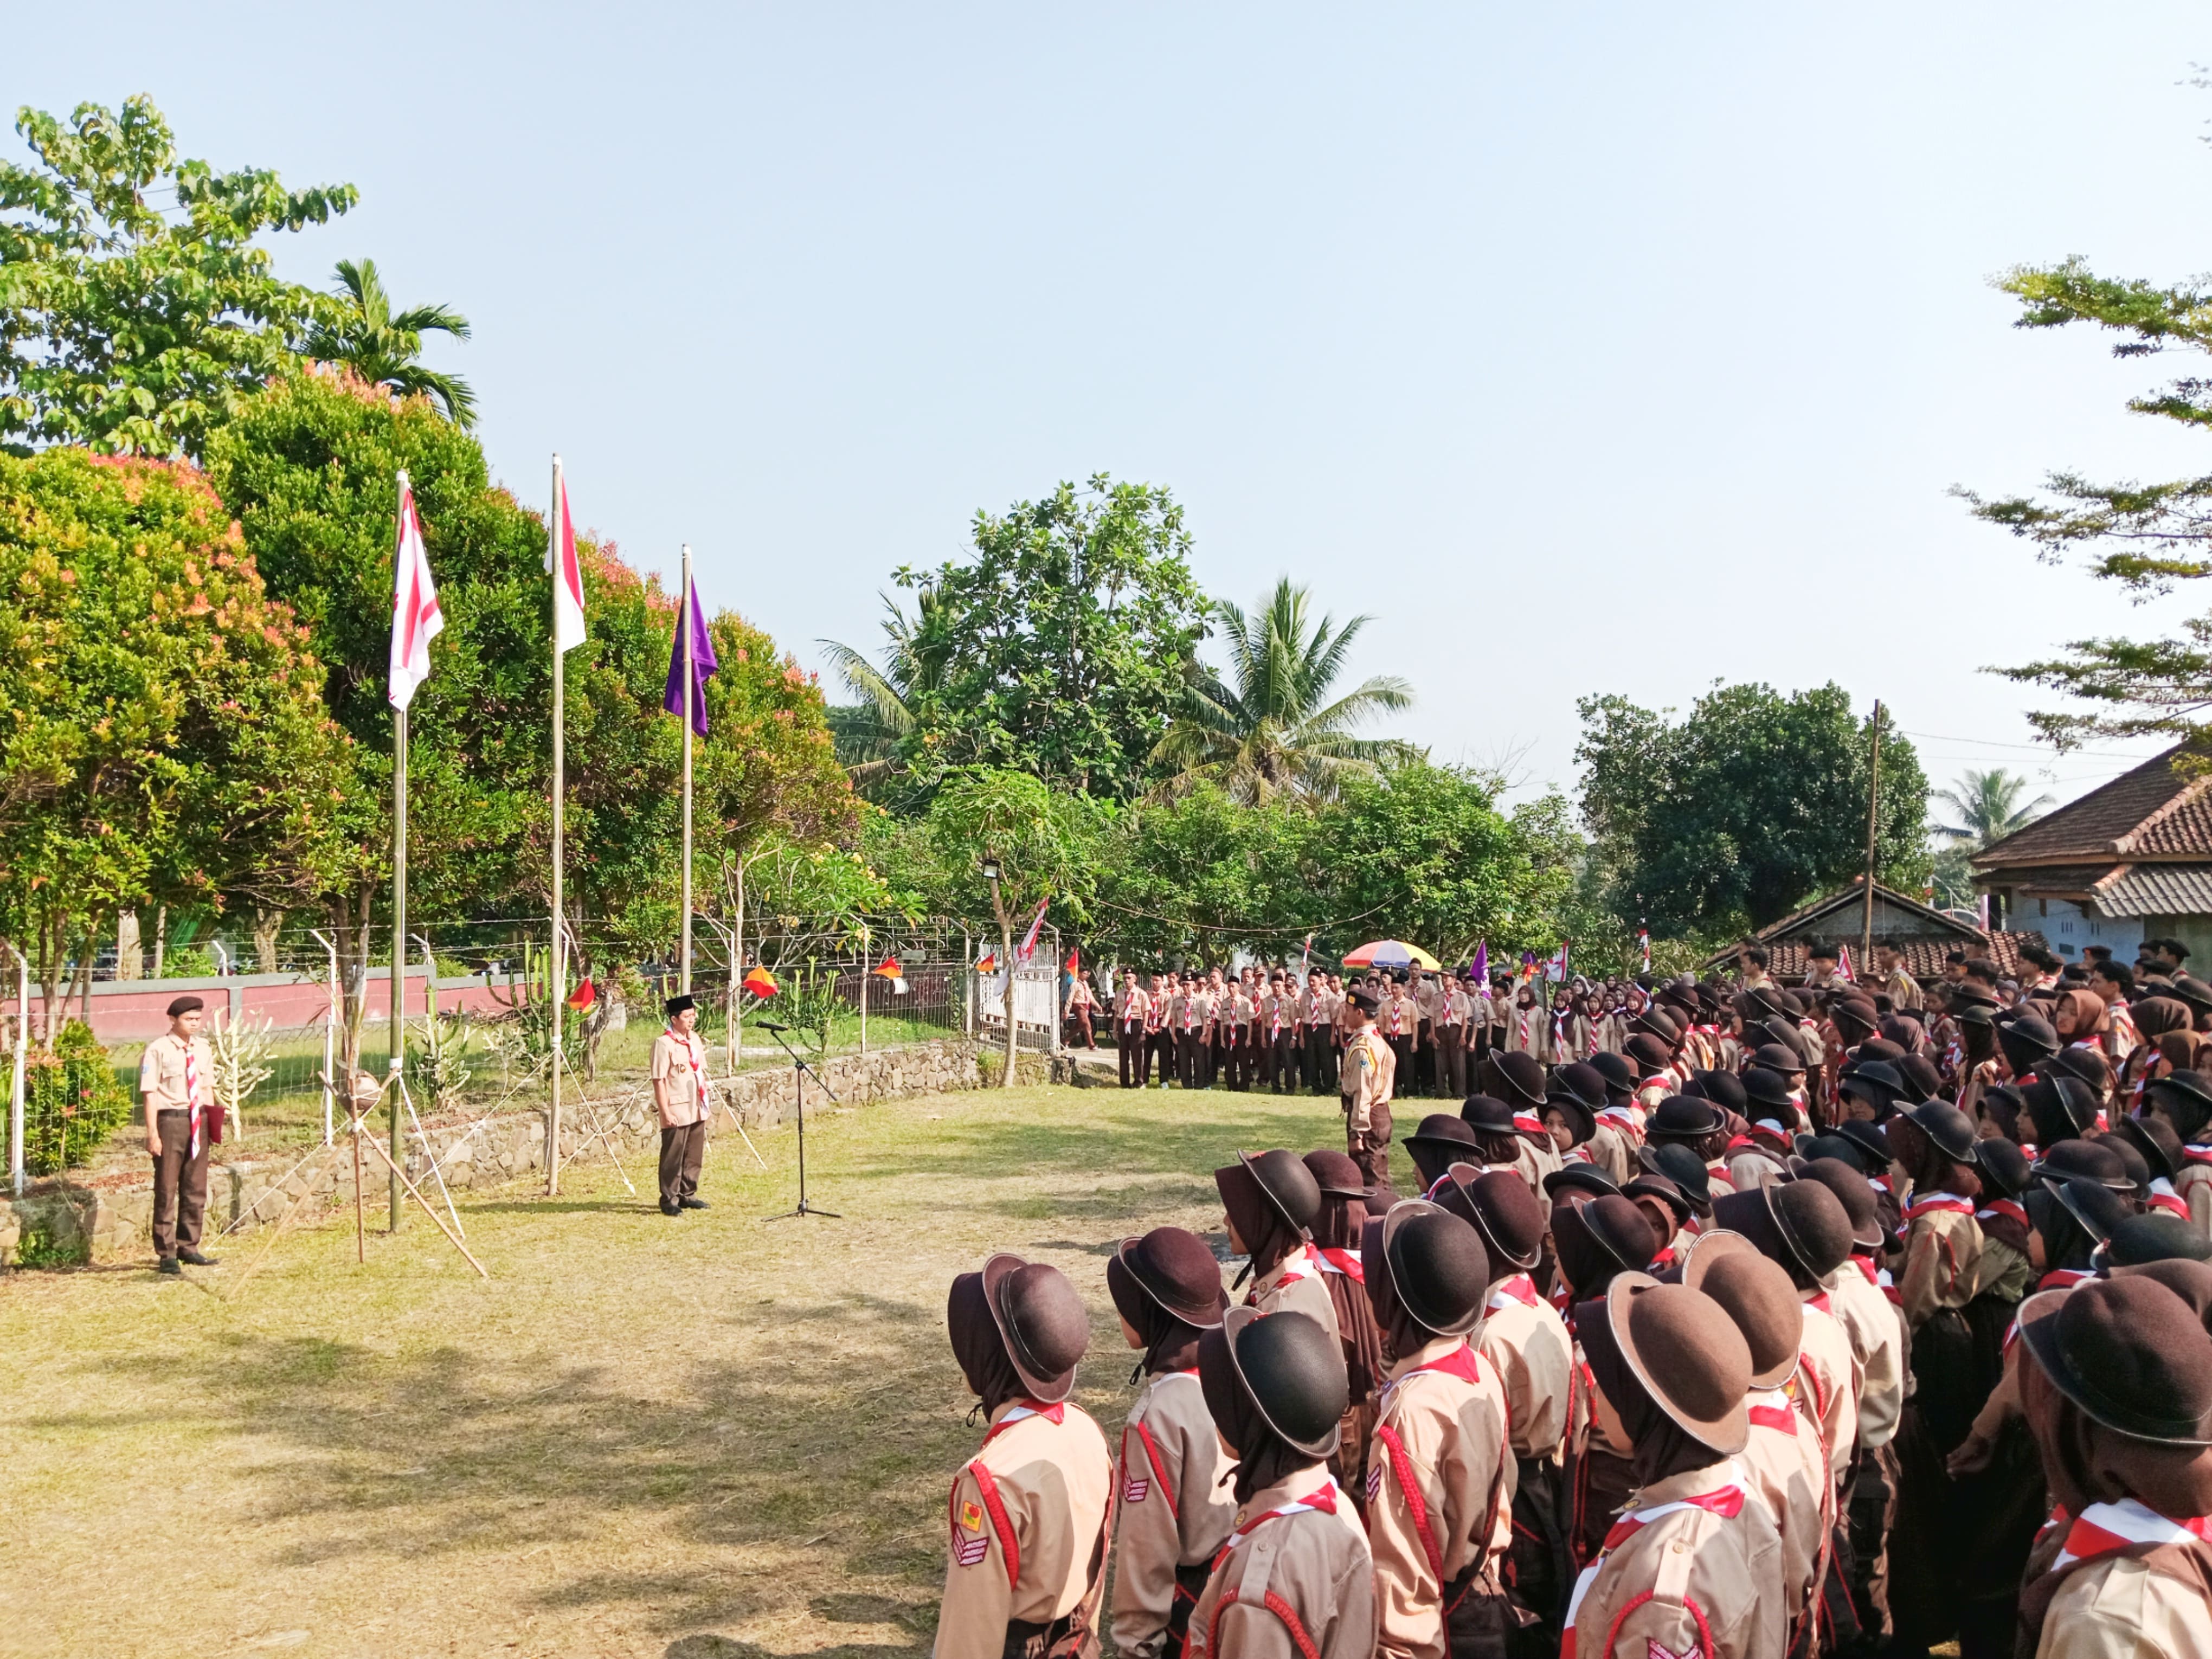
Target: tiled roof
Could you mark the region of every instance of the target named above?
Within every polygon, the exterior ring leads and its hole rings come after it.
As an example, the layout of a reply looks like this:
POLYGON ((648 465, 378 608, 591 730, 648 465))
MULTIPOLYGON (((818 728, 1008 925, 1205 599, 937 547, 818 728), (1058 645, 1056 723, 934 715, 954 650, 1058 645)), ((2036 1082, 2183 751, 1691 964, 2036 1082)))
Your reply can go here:
POLYGON ((2117 866, 2094 890, 2093 902, 2097 914, 2110 917, 2212 915, 2212 865, 2131 864, 2117 866))
MULTIPOLYGON (((1824 915, 1848 905, 1856 917, 1865 903, 1865 878, 1855 876, 1848 886, 1811 902, 1759 930, 1753 937, 1763 944, 1799 929, 1824 915)), ((1893 908, 1934 924, 1939 929, 1955 933, 1964 939, 1974 938, 1977 929, 1877 882, 1875 895, 1885 908, 1893 908)), ((1849 936, 1856 934, 1860 923, 1854 919, 1844 931, 1849 936)))
POLYGON ((1972 861, 1977 872, 2029 862, 2129 855, 2212 855, 2212 776, 2185 777, 2173 764, 2182 747, 2179 745, 1975 854, 1972 861))
MULTIPOLYGON (((1899 946, 1905 968, 1917 981, 1932 981, 1942 977, 1949 951, 1964 948, 1969 955, 1985 954, 2006 977, 2019 978, 2021 971, 2021 949, 2027 945, 2044 946, 2044 935, 2034 931, 1999 931, 1983 936, 1980 945, 1968 940, 1911 939, 1891 941, 1899 946)), ((1808 945, 1787 941, 1769 945, 1771 975, 1785 983, 1801 982, 1809 969, 1808 945)), ((1707 962, 1707 968, 1717 968, 1732 962, 1738 947, 1732 945, 1707 962)), ((1858 939, 1849 939, 1856 970, 1864 972, 1856 963, 1858 939)))
POLYGON ((1997 872, 1990 878, 1993 884, 2012 887, 2020 893, 2048 896, 2089 894, 2100 882, 2112 878, 2127 866, 2106 860, 2087 865, 2037 866, 1997 872))

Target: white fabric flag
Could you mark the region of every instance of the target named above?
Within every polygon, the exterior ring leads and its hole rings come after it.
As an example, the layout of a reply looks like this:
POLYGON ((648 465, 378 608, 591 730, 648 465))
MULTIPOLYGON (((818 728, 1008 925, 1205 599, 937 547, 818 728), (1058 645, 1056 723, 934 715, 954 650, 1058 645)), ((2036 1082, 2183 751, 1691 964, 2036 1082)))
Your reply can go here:
POLYGON ((586 640, 583 588, 574 532, 563 475, 554 508, 556 518, 552 544, 555 550, 554 641, 556 653, 564 654, 586 640))
POLYGON ((390 652, 388 699, 393 707, 404 709, 429 672, 428 643, 444 628, 424 545, 421 526, 407 474, 398 473, 399 500, 396 553, 393 620, 390 652))

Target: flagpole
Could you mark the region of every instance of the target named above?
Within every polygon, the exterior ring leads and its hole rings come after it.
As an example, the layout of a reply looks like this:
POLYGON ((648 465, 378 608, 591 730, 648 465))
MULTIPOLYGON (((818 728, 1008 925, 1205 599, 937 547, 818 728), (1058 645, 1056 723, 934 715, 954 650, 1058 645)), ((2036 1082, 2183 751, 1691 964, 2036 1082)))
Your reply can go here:
MULTIPOLYGON (((389 1182, 389 1231, 400 1231, 402 1191, 398 1170, 404 1154, 400 1115, 401 1092, 399 1074, 404 1064, 404 1039, 407 877, 407 787, 408 710, 404 703, 395 708, 394 759, 392 946, 391 965, 388 1072, 389 1132, 392 1170, 389 1182)), ((399 498, 404 505, 409 488, 408 474, 403 469, 398 475, 399 498)))
POLYGON ((678 622, 682 640, 683 672, 683 861, 681 890, 682 909, 678 985, 679 994, 690 993, 692 962, 693 723, 696 685, 694 657, 694 623, 696 597, 693 589, 691 550, 687 543, 682 547, 683 600, 678 622))
POLYGON ((566 959, 563 915, 565 758, 564 754, 564 653, 559 641, 560 586, 565 577, 561 568, 562 519, 564 508, 561 459, 556 453, 551 463, 552 488, 547 568, 553 576, 552 756, 550 918, 552 933, 549 994, 550 1042, 550 1108, 546 1161, 548 1195, 557 1194, 562 1106, 561 1051, 566 959))

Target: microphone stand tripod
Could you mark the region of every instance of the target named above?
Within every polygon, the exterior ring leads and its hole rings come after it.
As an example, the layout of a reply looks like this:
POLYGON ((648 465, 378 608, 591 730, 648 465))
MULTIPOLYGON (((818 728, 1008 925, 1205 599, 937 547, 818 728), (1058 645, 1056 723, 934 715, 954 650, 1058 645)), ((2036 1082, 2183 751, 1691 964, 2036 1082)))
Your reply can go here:
POLYGON ((804 1095, 805 1077, 813 1075, 818 1085, 836 1103, 839 1098, 802 1055, 784 1040, 783 1034, 789 1027, 768 1022, 758 1022, 753 1029, 768 1031, 793 1060, 794 1066, 794 1087, 797 1103, 799 1194, 796 1207, 765 1218, 775 1219, 813 1216, 842 1219, 839 1213, 811 1206, 806 1195, 805 1144, 805 1127, 804 1095))

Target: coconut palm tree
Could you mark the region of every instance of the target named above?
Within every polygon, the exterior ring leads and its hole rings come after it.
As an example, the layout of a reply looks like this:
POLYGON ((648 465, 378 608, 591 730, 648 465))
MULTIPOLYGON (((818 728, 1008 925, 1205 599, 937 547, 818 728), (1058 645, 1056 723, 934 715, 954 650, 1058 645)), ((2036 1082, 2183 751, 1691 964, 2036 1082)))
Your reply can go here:
POLYGON ((475 425, 473 390, 463 378, 429 369, 419 362, 423 334, 438 331, 465 341, 471 335, 467 318, 443 305, 418 306, 395 314, 373 259, 357 261, 341 260, 337 266, 337 298, 311 331, 306 354, 317 360, 346 366, 371 384, 386 386, 402 395, 426 394, 436 400, 450 420, 465 429, 475 425))
POLYGON ((1936 799, 1948 804, 1957 823, 1936 824, 1935 832, 1975 851, 2033 823, 2054 799, 2047 792, 2022 805, 2021 798, 2032 783, 2028 778, 1998 769, 1982 770, 1966 770, 1954 787, 1932 792, 1936 799))
POLYGON ((1215 605, 1231 665, 1226 678, 1199 667, 1180 715, 1154 750, 1153 761, 1170 771, 1165 787, 1170 793, 1209 780, 1246 804, 1261 804, 1282 793, 1312 799, 1332 796, 1346 777, 1421 758, 1423 750, 1398 740, 1356 738, 1352 729, 1380 714, 1410 708, 1413 696, 1405 680, 1376 676, 1343 696, 1330 697, 1353 641, 1371 617, 1357 616, 1339 627, 1330 616, 1310 618, 1310 592, 1284 577, 1254 613, 1223 601, 1215 605))
POLYGON ((938 627, 941 602, 933 586, 918 587, 916 613, 910 617, 891 596, 879 594, 887 614, 881 625, 888 641, 881 667, 856 648, 826 638, 816 641, 855 702, 829 710, 839 759, 847 766, 856 787, 866 788, 881 782, 893 770, 899 744, 915 729, 920 702, 941 688, 949 654, 938 627))

